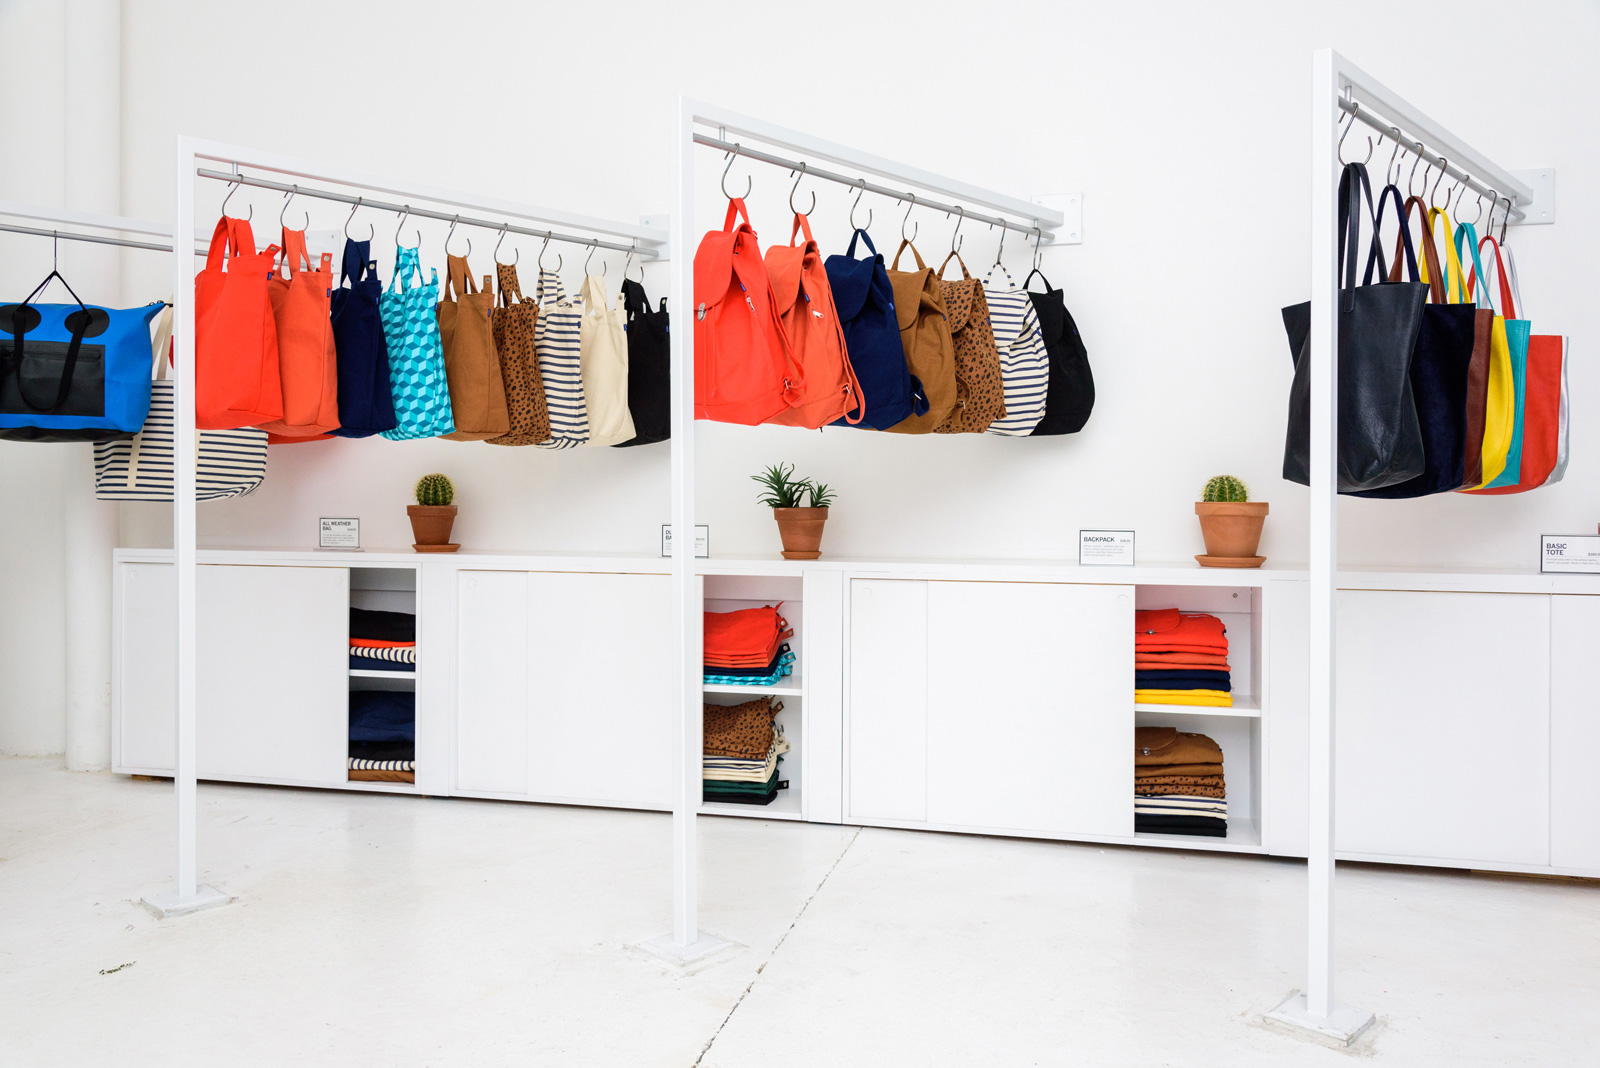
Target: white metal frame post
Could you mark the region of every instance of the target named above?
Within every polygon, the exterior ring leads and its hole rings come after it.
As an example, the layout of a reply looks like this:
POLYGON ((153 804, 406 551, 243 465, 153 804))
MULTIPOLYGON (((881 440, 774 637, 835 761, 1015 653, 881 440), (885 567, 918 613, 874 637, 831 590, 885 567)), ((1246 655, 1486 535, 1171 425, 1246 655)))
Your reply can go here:
MULTIPOLYGON (((160 916, 173 916, 227 903, 231 897, 198 882, 196 827, 197 807, 196 723, 197 703, 197 602, 196 449, 174 448, 174 577, 176 590, 175 785, 176 877, 173 892, 149 895, 143 902, 160 916)), ((195 186, 201 161, 219 162, 324 183, 406 196, 417 200, 628 239, 636 250, 643 259, 658 258, 667 235, 651 227, 586 216, 390 178, 344 168, 332 168, 285 156, 180 135, 176 145, 176 189, 173 249, 195 248, 195 186)), ((173 257, 175 442, 195 441, 195 344, 194 269, 188 256, 173 257)), ((589 239, 554 233, 553 239, 592 245, 589 239)), ((316 199, 318 189, 299 189, 301 195, 316 199)))
POLYGON ((1312 137, 1310 403, 1309 656, 1308 788, 1309 792, 1307 986, 1267 1015, 1272 1020, 1348 1044, 1373 1022, 1373 1013, 1337 1004, 1334 996, 1336 623, 1337 611, 1337 438, 1336 395, 1338 348, 1338 134, 1341 93, 1382 113, 1388 121, 1425 142, 1434 155, 1446 155, 1457 168, 1496 188, 1520 207, 1531 202, 1532 192, 1526 185, 1448 133, 1415 108, 1329 48, 1312 54, 1312 137))
MULTIPOLYGON (((673 795, 673 924, 671 933, 642 942, 639 948, 679 965, 700 961, 732 944, 699 930, 697 820, 702 799, 703 587, 695 565, 693 530, 695 525, 694 315, 693 274, 696 124, 713 128, 739 152, 738 137, 801 154, 809 164, 822 160, 1027 220, 1026 224, 997 220, 1010 228, 1033 233, 1039 242, 1050 243, 1065 217, 1055 209, 951 179, 681 96, 674 113, 674 187, 671 235, 670 295, 679 326, 670 331, 672 427, 671 440, 673 629, 678 654, 674 677, 680 719, 674 756, 678 776, 673 795)), ((766 153, 743 152, 751 158, 786 167, 766 153)), ((725 147, 725 141, 711 140, 715 147, 725 147)))

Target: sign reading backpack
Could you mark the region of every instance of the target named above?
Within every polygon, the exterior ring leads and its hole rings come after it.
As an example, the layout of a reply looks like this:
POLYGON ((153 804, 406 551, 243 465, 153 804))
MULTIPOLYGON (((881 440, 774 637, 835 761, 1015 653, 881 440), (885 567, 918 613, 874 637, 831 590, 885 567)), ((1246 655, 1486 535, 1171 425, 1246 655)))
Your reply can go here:
POLYGON ((202 429, 228 429, 271 422, 285 417, 276 324, 267 286, 274 275, 278 246, 273 245, 258 254, 249 221, 223 216, 214 230, 205 267, 197 276, 195 287, 195 322, 196 426, 202 429))
POLYGON ((805 378, 794 358, 791 342, 776 309, 768 274, 742 198, 730 198, 723 229, 706 232, 696 252, 694 263, 695 418, 749 425, 762 424, 802 400, 805 378))
POLYGON ((926 414, 915 414, 888 429, 892 432, 916 434, 931 433, 944 423, 955 410, 958 399, 955 350, 940 284, 910 241, 903 239, 887 274, 894 291, 894 300, 905 361, 922 386, 928 405, 926 414), (899 258, 907 248, 911 248, 917 267, 915 271, 899 271, 899 258))
POLYGON ((55 270, 21 303, 0 306, 0 439, 40 441, 102 441, 136 432, 144 422, 150 403, 148 364, 146 360, 150 321, 162 308, 160 302, 140 309, 120 310, 85 305, 69 287, 75 305, 36 305, 30 302, 53 280, 65 281, 55 270))
POLYGON ((816 429, 842 419, 848 426, 861 423, 864 413, 863 391, 853 368, 823 261, 805 215, 796 212, 788 245, 769 247, 764 260, 779 315, 788 334, 796 360, 803 369, 803 384, 799 401, 767 421, 775 424, 816 429), (803 230, 806 241, 797 247, 793 239, 803 230))
POLYGON ((866 411, 858 424, 862 429, 885 430, 912 416, 927 412, 927 399, 905 361, 894 304, 894 294, 883 260, 865 231, 857 228, 845 255, 828 256, 825 266, 836 310, 841 323, 850 363, 859 380, 866 411), (855 255, 857 240, 865 241, 871 257, 858 260, 855 255))
MULTIPOLYGON (((154 369, 148 415, 138 435, 95 445, 95 476, 96 498, 103 501, 133 501, 172 502, 174 495, 173 445, 175 420, 174 385, 167 377, 173 316, 171 308, 165 308, 157 322, 152 350, 154 369)), ((200 502, 248 495, 261 485, 266 475, 268 435, 260 429, 239 428, 223 430, 197 430, 194 438, 197 458, 195 501, 200 502)), ((146 377, 152 376, 147 364, 146 377)))

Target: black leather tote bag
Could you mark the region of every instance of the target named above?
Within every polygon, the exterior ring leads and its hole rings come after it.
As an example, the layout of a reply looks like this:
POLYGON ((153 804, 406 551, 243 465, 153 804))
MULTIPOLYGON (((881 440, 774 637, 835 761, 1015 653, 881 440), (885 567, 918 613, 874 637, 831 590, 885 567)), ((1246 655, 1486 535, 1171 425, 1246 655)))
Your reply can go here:
MULTIPOLYGON (((1429 302, 1425 304, 1410 373, 1412 390, 1424 443, 1426 469, 1418 477, 1379 489, 1359 491, 1356 496, 1383 499, 1406 499, 1457 490, 1465 477, 1468 379, 1474 352, 1476 307, 1470 303, 1447 303, 1445 280, 1447 276, 1433 240, 1432 223, 1434 216, 1418 196, 1402 201, 1400 190, 1391 184, 1380 197, 1375 239, 1391 194, 1401 221, 1390 281, 1399 282, 1403 262, 1413 283, 1421 281, 1408 223, 1410 211, 1414 206, 1421 218, 1423 251, 1428 276, 1429 302)), ((1375 244, 1372 256, 1382 258, 1375 244)))
MULTIPOLYGON (((1363 165, 1348 164, 1341 178, 1339 189, 1339 292, 1338 303, 1337 478, 1339 492, 1379 489, 1416 478, 1426 471, 1425 450, 1410 377, 1428 287, 1421 283, 1355 284, 1363 193, 1369 217, 1372 221, 1370 187, 1363 165)), ((1283 478, 1309 486, 1310 361, 1309 356, 1310 302, 1282 309, 1295 369, 1290 395, 1283 478)))

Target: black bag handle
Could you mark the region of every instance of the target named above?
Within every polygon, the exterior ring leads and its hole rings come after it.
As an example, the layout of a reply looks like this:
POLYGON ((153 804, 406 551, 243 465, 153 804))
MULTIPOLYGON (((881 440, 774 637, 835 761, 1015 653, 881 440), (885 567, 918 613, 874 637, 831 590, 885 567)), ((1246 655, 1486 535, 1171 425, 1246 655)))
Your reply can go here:
POLYGON ((1027 291, 1030 285, 1032 278, 1036 275, 1045 283, 1047 293, 1056 291, 1055 289, 1036 265, 1025 279, 1021 289, 1027 291))
POLYGON ((1403 246, 1405 262, 1409 269, 1409 279, 1414 282, 1420 280, 1414 248, 1411 238, 1402 194, 1396 185, 1391 183, 1385 187, 1380 196, 1375 217, 1373 238, 1362 285, 1372 284, 1376 265, 1380 282, 1386 277, 1392 276, 1382 251, 1381 229, 1391 195, 1394 201, 1403 246))
POLYGON ((1369 222, 1374 222, 1370 182, 1364 165, 1356 162, 1345 165, 1339 184, 1338 256, 1341 266, 1338 284, 1341 294, 1341 306, 1346 312, 1354 309, 1354 291, 1357 274, 1357 248, 1360 238, 1360 211, 1365 193, 1369 222))
POLYGON ((8 365, 0 373, 16 373, 18 394, 27 406, 37 412, 48 413, 60 408, 69 396, 82 341, 90 325, 91 319, 88 308, 57 270, 53 270, 18 307, 12 318, 13 353, 8 365), (72 335, 54 401, 47 405, 40 405, 28 396, 20 372, 25 356, 25 333, 32 325, 25 326, 23 311, 31 308, 31 301, 47 287, 52 280, 59 280, 79 306, 80 321, 72 329, 72 335))

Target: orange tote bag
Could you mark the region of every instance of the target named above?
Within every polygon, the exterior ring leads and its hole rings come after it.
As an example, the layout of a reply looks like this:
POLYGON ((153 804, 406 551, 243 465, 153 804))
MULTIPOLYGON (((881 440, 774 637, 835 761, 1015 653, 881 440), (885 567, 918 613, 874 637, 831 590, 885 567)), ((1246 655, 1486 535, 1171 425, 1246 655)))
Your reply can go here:
POLYGON ((195 317, 196 424, 198 429, 235 429, 284 417, 276 327, 267 289, 279 248, 275 245, 258 254, 248 221, 224 216, 217 222, 204 268, 195 279, 195 317))
POLYGON ((269 432, 269 443, 288 443, 318 439, 340 426, 338 417, 336 352, 330 314, 332 287, 331 254, 323 253, 318 267, 312 268, 305 241, 305 231, 282 230, 284 273, 275 275, 267 286, 276 328, 283 397, 283 418, 259 425, 269 432))

